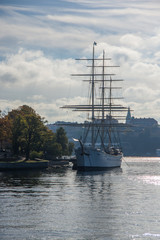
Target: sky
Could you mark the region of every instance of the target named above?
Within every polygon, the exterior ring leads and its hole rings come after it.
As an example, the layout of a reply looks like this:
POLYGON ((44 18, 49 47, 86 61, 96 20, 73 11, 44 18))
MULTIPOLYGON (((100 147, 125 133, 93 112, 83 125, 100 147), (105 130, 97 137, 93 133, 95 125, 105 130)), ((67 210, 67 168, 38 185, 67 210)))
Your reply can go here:
POLYGON ((76 121, 80 122, 84 121, 84 114, 59 108, 66 104, 83 104, 86 100, 87 84, 77 78, 70 75, 89 71, 84 62, 74 60, 77 58, 91 57, 93 42, 97 42, 95 49, 95 53, 96 57, 100 57, 104 49, 106 56, 112 58, 113 65, 120 65, 116 73, 124 79, 122 92, 124 98, 123 102, 124 106, 129 107, 133 110, 132 115, 136 117, 153 117, 160 123, 160 13, 160 1, 158 0, 89 0, 15 0, 0 0, 0 104, 0 108, 3 112, 7 112, 25 104, 30 106, 50 123, 57 121, 76 121))

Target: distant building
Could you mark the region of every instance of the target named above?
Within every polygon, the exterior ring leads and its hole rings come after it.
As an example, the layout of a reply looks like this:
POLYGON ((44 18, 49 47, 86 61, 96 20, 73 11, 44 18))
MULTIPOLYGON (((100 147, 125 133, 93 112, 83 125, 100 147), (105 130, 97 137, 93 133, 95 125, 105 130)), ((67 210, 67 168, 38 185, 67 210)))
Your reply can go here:
POLYGON ((132 118, 131 115, 130 107, 129 106, 126 118, 126 124, 130 124, 132 118))
MULTIPOLYGON (((106 119, 105 117, 104 122, 106 124, 118 124, 118 120, 116 119, 111 116, 106 115, 106 119)), ((99 123, 103 120, 100 119, 95 119, 95 123, 99 123)))
POLYGON ((149 127, 158 126, 158 122, 153 118, 135 118, 131 116, 131 112, 129 107, 128 110, 126 118, 126 124, 131 124, 133 126, 143 128, 149 127))

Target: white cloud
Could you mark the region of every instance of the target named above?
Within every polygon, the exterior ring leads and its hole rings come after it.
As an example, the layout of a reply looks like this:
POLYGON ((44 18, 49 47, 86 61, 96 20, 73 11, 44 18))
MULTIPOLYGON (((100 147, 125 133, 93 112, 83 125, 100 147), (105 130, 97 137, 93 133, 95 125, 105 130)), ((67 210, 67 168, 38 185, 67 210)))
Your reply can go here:
POLYGON ((103 41, 104 37, 110 38, 110 35, 117 35, 117 40, 127 43, 127 38, 130 38, 130 44, 136 47, 134 40, 138 38, 134 33, 141 33, 142 37, 147 34, 152 34, 155 45, 158 40, 158 36, 153 36, 153 34, 159 26, 158 23, 160 19, 159 12, 159 6, 156 1, 154 3, 138 1, 131 2, 131 1, 120 2, 114 1, 112 3, 107 1, 101 1, 97 3, 97 1, 84 1, 76 1, 75 4, 67 5, 71 7, 62 8, 54 7, 54 3, 50 4, 50 8, 34 7, 1 6, 1 10, 5 12, 5 15, 1 17, 1 30, 0 34, 1 44, 5 46, 11 43, 11 47, 20 45, 25 47, 32 46, 30 47, 49 48, 56 47, 65 49, 84 48, 90 42, 92 42, 97 39, 103 41), (83 4, 79 6, 79 10, 77 9, 78 4, 83 4), (119 40, 119 36, 123 36, 121 40, 119 40), (132 36, 135 39, 131 39, 132 36))
MULTIPOLYGON (((81 99, 78 95, 80 91, 83 96, 85 91, 84 87, 79 79, 75 79, 70 76, 71 73, 84 72, 84 67, 81 63, 77 63, 72 59, 53 59, 45 57, 41 51, 25 51, 24 49, 20 49, 18 53, 7 57, 6 61, 1 62, 0 67, 1 96, 0 105, 1 110, 7 109, 16 108, 20 105, 27 104, 33 106, 43 114, 48 120, 53 121, 58 120, 57 117, 61 117, 60 108, 61 106, 73 101, 78 103, 81 99)), ((63 110, 64 116, 65 114, 63 110)))
POLYGON ((139 103, 143 104, 147 102, 150 103, 155 99, 158 99, 156 98, 160 97, 160 90, 154 90, 148 87, 146 86, 148 85, 134 87, 134 85, 131 87, 127 88, 125 92, 124 93, 125 97, 130 101, 134 101, 135 103, 139 103))
POLYGON ((142 49, 144 46, 144 40, 140 37, 133 34, 127 34, 123 35, 120 39, 120 42, 121 44, 129 47, 129 48, 138 49, 142 49))
MULTIPOLYGON (((86 103, 86 95, 88 91, 85 83, 80 82, 82 79, 70 77, 70 73, 81 73, 88 71, 81 61, 77 62, 72 59, 57 59, 47 58, 42 51, 31 51, 20 49, 17 54, 8 56, 5 61, 1 62, 0 67, 1 94, 0 107, 3 110, 9 108, 16 108, 21 105, 27 104, 33 107, 41 115, 51 122, 58 120, 74 121, 75 120, 81 121, 80 114, 66 109, 60 109, 61 106, 68 104, 81 104, 86 103)), ((159 83, 156 79, 160 72, 158 65, 145 63, 138 54, 139 58, 139 63, 133 62, 133 56, 136 56, 136 50, 127 49, 129 50, 116 46, 112 46, 101 42, 95 49, 99 54, 102 49, 110 48, 116 62, 119 55, 127 55, 127 61, 126 65, 123 58, 118 59, 119 62, 124 63, 118 71, 122 76, 125 75, 124 94, 126 101, 126 106, 131 106, 136 114, 142 116, 149 115, 149 107, 153 106, 157 106, 160 98, 159 83)), ((150 114, 159 119, 158 112, 155 113, 151 107, 150 114)), ((90 51, 92 47, 90 46, 90 51)))
POLYGON ((44 96, 40 95, 35 95, 31 96, 28 96, 27 98, 32 101, 32 100, 35 101, 44 101, 45 100, 44 96))
POLYGON ((0 95, 1 96, 0 105, 0 109, 15 108, 21 105, 27 104, 33 107, 50 121, 63 120, 74 120, 75 117, 80 120, 79 113, 67 111, 58 108, 67 103, 77 103, 84 102, 87 90, 85 84, 81 83, 81 79, 75 79, 69 75, 73 73, 81 73, 87 71, 81 62, 76 62, 71 57, 90 57, 92 53, 92 45, 95 40, 98 44, 95 50, 98 57, 104 49, 107 57, 112 57, 115 65, 119 65, 122 67, 116 70, 118 77, 125 79, 124 88, 124 93, 127 105, 133 107, 135 116, 153 116, 159 120, 160 84, 160 68, 159 64, 160 56, 160 30, 159 26, 160 16, 159 14, 160 6, 158 1, 128 1, 130 0, 119 1, 115 0, 111 1, 80 0, 74 1, 68 0, 66 6, 60 7, 56 1, 51 1, 47 0, 48 6, 24 6, 0 5, 3 13, 0 17, 1 22, 0 43, 1 44, 0 51, 2 58, 0 65, 0 82, 1 86, 0 95))

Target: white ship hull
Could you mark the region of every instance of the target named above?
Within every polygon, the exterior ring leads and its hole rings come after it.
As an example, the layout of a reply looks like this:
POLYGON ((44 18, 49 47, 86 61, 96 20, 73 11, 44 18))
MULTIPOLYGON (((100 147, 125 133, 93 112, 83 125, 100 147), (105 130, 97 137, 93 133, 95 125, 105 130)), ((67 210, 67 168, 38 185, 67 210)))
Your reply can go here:
POLYGON ((121 166, 122 156, 123 156, 122 154, 112 155, 114 154, 109 154, 105 152, 100 149, 93 148, 89 147, 85 148, 84 152, 82 152, 82 148, 81 147, 77 149, 76 149, 77 167, 78 170, 89 170, 100 169, 102 170, 108 168, 112 168, 119 167, 121 166))

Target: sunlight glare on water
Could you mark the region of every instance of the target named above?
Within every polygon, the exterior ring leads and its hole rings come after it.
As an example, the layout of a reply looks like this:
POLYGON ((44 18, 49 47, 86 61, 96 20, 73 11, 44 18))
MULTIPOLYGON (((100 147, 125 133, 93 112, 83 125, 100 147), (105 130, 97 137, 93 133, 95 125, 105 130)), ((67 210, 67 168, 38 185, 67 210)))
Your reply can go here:
POLYGON ((137 177, 137 179, 142 180, 144 183, 149 184, 160 185, 160 176, 152 176, 146 175, 148 176, 143 176, 137 177))

